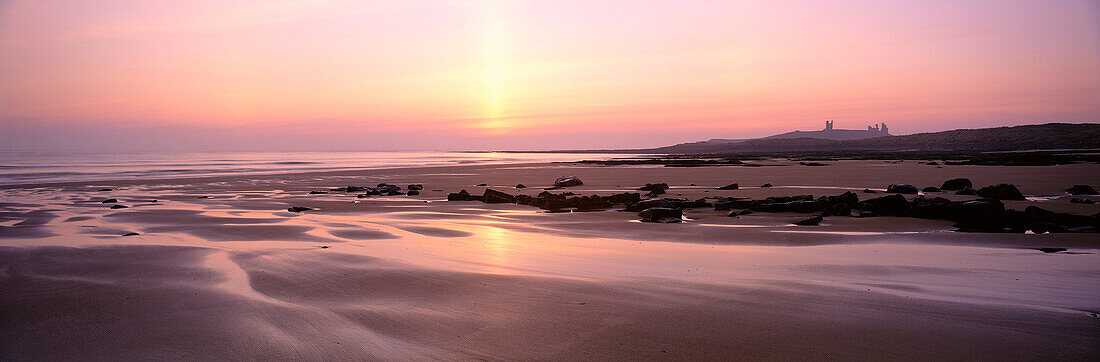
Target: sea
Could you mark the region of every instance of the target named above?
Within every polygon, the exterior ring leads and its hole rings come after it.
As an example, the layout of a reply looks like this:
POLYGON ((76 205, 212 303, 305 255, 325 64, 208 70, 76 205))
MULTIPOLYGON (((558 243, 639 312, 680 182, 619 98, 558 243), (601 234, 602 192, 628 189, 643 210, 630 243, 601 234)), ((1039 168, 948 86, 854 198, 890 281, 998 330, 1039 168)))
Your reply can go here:
POLYGON ((304 172, 407 167, 544 162, 568 162, 584 160, 599 160, 626 157, 635 157, 639 155, 607 154, 467 152, 212 152, 208 151, 182 152, 88 152, 56 151, 0 151, 0 185, 144 179, 155 179, 245 174, 295 173, 304 172))

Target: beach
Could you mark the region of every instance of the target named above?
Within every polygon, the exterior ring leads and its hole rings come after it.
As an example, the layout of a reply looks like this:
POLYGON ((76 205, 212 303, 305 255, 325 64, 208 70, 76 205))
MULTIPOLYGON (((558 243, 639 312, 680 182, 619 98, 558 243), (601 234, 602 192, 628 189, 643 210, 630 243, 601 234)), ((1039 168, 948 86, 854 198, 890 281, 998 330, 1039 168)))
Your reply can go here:
MULTIPOLYGON (((926 359, 1096 359, 1100 354, 1100 240, 1095 233, 959 233, 949 220, 885 216, 867 217, 827 216, 819 226, 795 226, 807 214, 759 212, 733 217, 712 208, 686 209, 682 223, 646 223, 620 207, 597 211, 552 212, 518 204, 446 200, 461 189, 478 196, 490 189, 514 195, 537 195, 561 176, 577 176, 585 184, 551 191, 603 196, 634 191, 648 183, 669 183, 666 196, 692 200, 710 197, 832 196, 854 191, 861 200, 884 196, 887 184, 937 186, 949 179, 966 176, 977 186, 1012 182, 1028 199, 1004 202, 1005 208, 1022 210, 1029 206, 1078 215, 1097 215, 1100 205, 1075 203, 1065 189, 1076 184, 1100 185, 1100 165, 1090 163, 1044 166, 929 165, 915 161, 831 160, 814 167, 779 158, 750 161, 748 166, 702 167, 608 166, 568 163, 506 163, 80 182, 0 185, 0 360, 131 359, 543 360, 926 359), (334 189, 382 184, 423 186, 418 195, 366 196, 334 189), (736 181, 738 190, 716 189, 736 181), (1038 248, 1065 248, 1048 254, 1038 248)), ((927 195, 962 201, 978 197, 930 191, 927 195)))

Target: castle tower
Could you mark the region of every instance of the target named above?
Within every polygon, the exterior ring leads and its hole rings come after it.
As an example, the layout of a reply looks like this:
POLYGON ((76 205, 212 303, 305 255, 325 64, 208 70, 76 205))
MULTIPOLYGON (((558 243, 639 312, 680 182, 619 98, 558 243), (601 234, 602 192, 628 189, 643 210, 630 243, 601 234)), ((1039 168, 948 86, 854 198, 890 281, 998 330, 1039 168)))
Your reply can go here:
POLYGON ((833 128, 833 121, 829 120, 826 121, 825 129, 823 130, 827 131, 831 131, 833 128))
POLYGON ((884 121, 881 124, 880 132, 884 134, 888 134, 888 128, 884 121))

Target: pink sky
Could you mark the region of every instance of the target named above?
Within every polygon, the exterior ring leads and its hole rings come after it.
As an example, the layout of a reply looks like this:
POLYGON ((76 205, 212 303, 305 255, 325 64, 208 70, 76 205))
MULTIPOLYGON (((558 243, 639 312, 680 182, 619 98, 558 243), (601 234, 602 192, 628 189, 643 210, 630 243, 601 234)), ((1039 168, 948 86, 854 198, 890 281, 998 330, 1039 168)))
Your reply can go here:
POLYGON ((1100 121, 1100 9, 1096 1, 743 1, 162 1, 89 1, 15 0, 0 3, 0 149, 85 149, 386 150, 534 149, 648 147, 702 139, 756 137, 797 129, 819 129, 828 118, 839 128, 863 128, 868 124, 886 121, 895 134, 1032 123, 1100 121))

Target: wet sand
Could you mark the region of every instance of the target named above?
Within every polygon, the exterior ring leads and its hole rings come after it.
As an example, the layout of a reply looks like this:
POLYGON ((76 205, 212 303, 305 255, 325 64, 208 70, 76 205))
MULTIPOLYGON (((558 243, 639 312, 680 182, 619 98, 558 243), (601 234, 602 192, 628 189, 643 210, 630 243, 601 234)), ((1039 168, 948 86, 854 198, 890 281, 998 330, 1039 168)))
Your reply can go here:
POLYGON ((977 185, 1014 182, 1031 200, 1005 202, 1010 209, 1036 205, 1051 210, 1089 215, 1100 212, 1100 205, 1071 204, 1064 190, 1074 184, 1100 185, 1100 165, 1084 164, 1036 167, 936 166, 876 161, 830 161, 827 167, 806 167, 785 159, 759 162, 784 166, 699 168, 609 167, 550 164, 463 166, 213 178, 9 186, 0 190, 0 360, 83 359, 421 359, 849 359, 1094 359, 1100 355, 1100 239, 1094 234, 995 234, 954 232, 949 221, 886 217, 862 218, 830 217, 819 227, 797 227, 790 223, 805 215, 757 213, 729 219, 722 211, 691 209, 682 224, 636 223, 636 213, 614 211, 551 213, 521 205, 445 201, 447 193, 464 189, 479 195, 484 188, 534 195, 560 175, 577 175, 586 183, 567 192, 608 195, 654 182, 669 182, 671 197, 831 195, 900 183, 934 187, 953 177, 969 177, 977 185), (345 192, 309 195, 309 191, 381 183, 425 185, 421 195, 359 198, 345 192), (1046 254, 1031 248, 1064 246, 1069 252, 1046 254), (713 188, 737 181, 743 189, 722 192, 713 188), (291 205, 316 208, 302 213, 286 212, 291 205), (110 210, 109 197, 129 208, 110 210))

